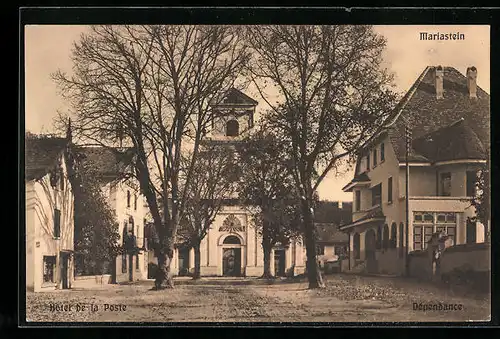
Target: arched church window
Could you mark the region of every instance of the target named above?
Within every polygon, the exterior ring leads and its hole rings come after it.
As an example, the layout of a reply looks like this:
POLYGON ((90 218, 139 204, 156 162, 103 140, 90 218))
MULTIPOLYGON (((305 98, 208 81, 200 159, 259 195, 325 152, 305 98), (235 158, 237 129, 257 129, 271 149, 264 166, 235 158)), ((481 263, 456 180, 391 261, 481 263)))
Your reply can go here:
POLYGON ((230 235, 224 239, 223 244, 241 244, 241 243, 238 237, 230 235))
POLYGON ((226 124, 226 136, 238 136, 239 134, 239 124, 237 120, 233 119, 231 120, 229 120, 226 124))

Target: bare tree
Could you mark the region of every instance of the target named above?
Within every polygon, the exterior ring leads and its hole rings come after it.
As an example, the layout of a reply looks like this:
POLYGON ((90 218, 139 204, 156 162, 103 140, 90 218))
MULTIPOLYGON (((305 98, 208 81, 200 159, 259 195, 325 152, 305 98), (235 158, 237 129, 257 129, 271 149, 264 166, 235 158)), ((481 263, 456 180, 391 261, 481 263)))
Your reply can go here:
POLYGON ((75 44, 72 53, 74 75, 69 76, 59 71, 52 76, 60 86, 63 97, 70 100, 73 116, 74 137, 108 147, 126 144, 135 150, 134 175, 139 180, 141 192, 146 198, 159 240, 158 245, 155 249, 159 268, 155 283, 156 290, 173 286, 170 264, 172 260, 178 222, 182 217, 200 142, 212 117, 209 109, 210 103, 217 102, 218 96, 233 86, 240 70, 247 62, 249 56, 237 27, 215 26, 92 26, 90 34, 83 34, 75 44), (185 185, 180 185, 181 154, 187 149, 192 151, 185 185), (172 201, 162 205, 161 201, 172 201))
POLYGON ((245 205, 249 206, 257 232, 262 236, 262 243, 264 258, 264 267, 263 278, 271 278, 273 275, 270 269, 272 247, 279 242, 286 246, 292 237, 298 233, 297 220, 295 212, 296 202, 292 179, 286 168, 287 167, 286 154, 282 145, 277 137, 263 124, 260 129, 244 140, 238 150, 241 160, 242 168, 240 180, 240 201, 245 205))
MULTIPOLYGON (((201 242, 205 237, 220 210, 227 201, 235 198, 237 187, 236 183, 239 174, 239 170, 237 166, 235 153, 233 148, 223 144, 218 144, 204 143, 199 152, 199 156, 192 170, 191 179, 188 183, 184 217, 180 224, 179 237, 182 243, 189 248, 194 248, 194 262, 195 264, 193 278, 200 279, 200 269, 201 261, 200 246, 201 242)), ((184 182, 187 178, 191 156, 188 154, 183 156, 185 167, 182 168, 182 178, 184 182)))
POLYGON ((329 171, 333 170, 345 159, 349 159, 363 143, 378 130, 384 118, 393 106, 396 98, 390 87, 391 77, 381 66, 382 55, 385 45, 384 38, 376 34, 370 26, 258 26, 247 29, 255 60, 248 71, 262 97, 271 108, 270 123, 287 147, 291 161, 290 168, 301 204, 307 259, 307 270, 310 289, 324 286, 315 258, 315 247, 313 217, 313 194, 329 171), (270 87, 279 94, 277 102, 266 96, 270 87))

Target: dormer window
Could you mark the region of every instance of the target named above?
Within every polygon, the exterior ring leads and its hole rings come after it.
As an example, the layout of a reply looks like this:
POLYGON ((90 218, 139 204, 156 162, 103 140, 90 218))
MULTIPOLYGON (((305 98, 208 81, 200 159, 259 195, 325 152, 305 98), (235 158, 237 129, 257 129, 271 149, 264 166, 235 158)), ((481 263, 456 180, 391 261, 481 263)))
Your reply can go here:
POLYGON ((385 148, 384 143, 381 143, 380 150, 380 157, 382 159, 380 159, 382 163, 385 159, 385 148))
POLYGON ((234 137, 239 135, 239 124, 237 120, 233 119, 231 120, 229 120, 226 124, 226 136, 229 136, 234 137))

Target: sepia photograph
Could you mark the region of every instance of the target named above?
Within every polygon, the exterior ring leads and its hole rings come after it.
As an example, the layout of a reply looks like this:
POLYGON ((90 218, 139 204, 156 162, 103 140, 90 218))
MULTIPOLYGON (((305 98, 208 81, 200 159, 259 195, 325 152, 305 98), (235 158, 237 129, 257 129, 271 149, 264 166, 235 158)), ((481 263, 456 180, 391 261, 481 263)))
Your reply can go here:
POLYGON ((490 163, 490 25, 50 25, 24 25, 24 144, 25 222, 19 224, 25 237, 25 295, 26 323, 204 323, 358 323, 491 321, 490 163))

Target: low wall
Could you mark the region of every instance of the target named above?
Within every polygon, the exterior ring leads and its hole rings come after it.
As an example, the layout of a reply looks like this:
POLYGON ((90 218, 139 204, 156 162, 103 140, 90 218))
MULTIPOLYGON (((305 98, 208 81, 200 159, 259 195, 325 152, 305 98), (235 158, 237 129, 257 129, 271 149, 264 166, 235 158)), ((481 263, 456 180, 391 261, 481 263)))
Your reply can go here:
POLYGON ((436 267, 435 273, 433 273, 432 253, 428 251, 415 251, 410 253, 410 276, 424 280, 431 280, 455 285, 460 284, 470 285, 472 288, 480 290, 489 290, 491 278, 491 243, 458 244, 447 248, 441 253, 439 263, 436 267))
POLYGON ((491 284, 491 243, 476 243, 474 244, 466 244, 449 247, 442 253, 440 264, 440 278, 443 282, 453 284, 462 284, 469 285, 478 290, 489 291, 491 284))
POLYGON ((427 251, 414 251, 409 253, 409 262, 410 276, 423 280, 432 280, 433 276, 432 269, 432 258, 431 254, 427 251))
POLYGON ((110 284, 112 280, 111 279, 111 275, 109 274, 104 274, 106 275, 84 276, 76 276, 72 284, 72 288, 86 288, 110 284))
POLYGON ((399 248, 390 248, 383 250, 377 250, 376 254, 378 269, 378 273, 383 274, 398 275, 403 274, 402 269, 404 269, 404 259, 399 257, 399 248))
POLYGON ((442 273, 448 273, 458 268, 465 269, 471 269, 475 271, 491 271, 491 265, 490 261, 491 257, 491 243, 476 243, 474 244, 466 244, 453 246, 448 248, 442 253, 440 267, 442 273))

